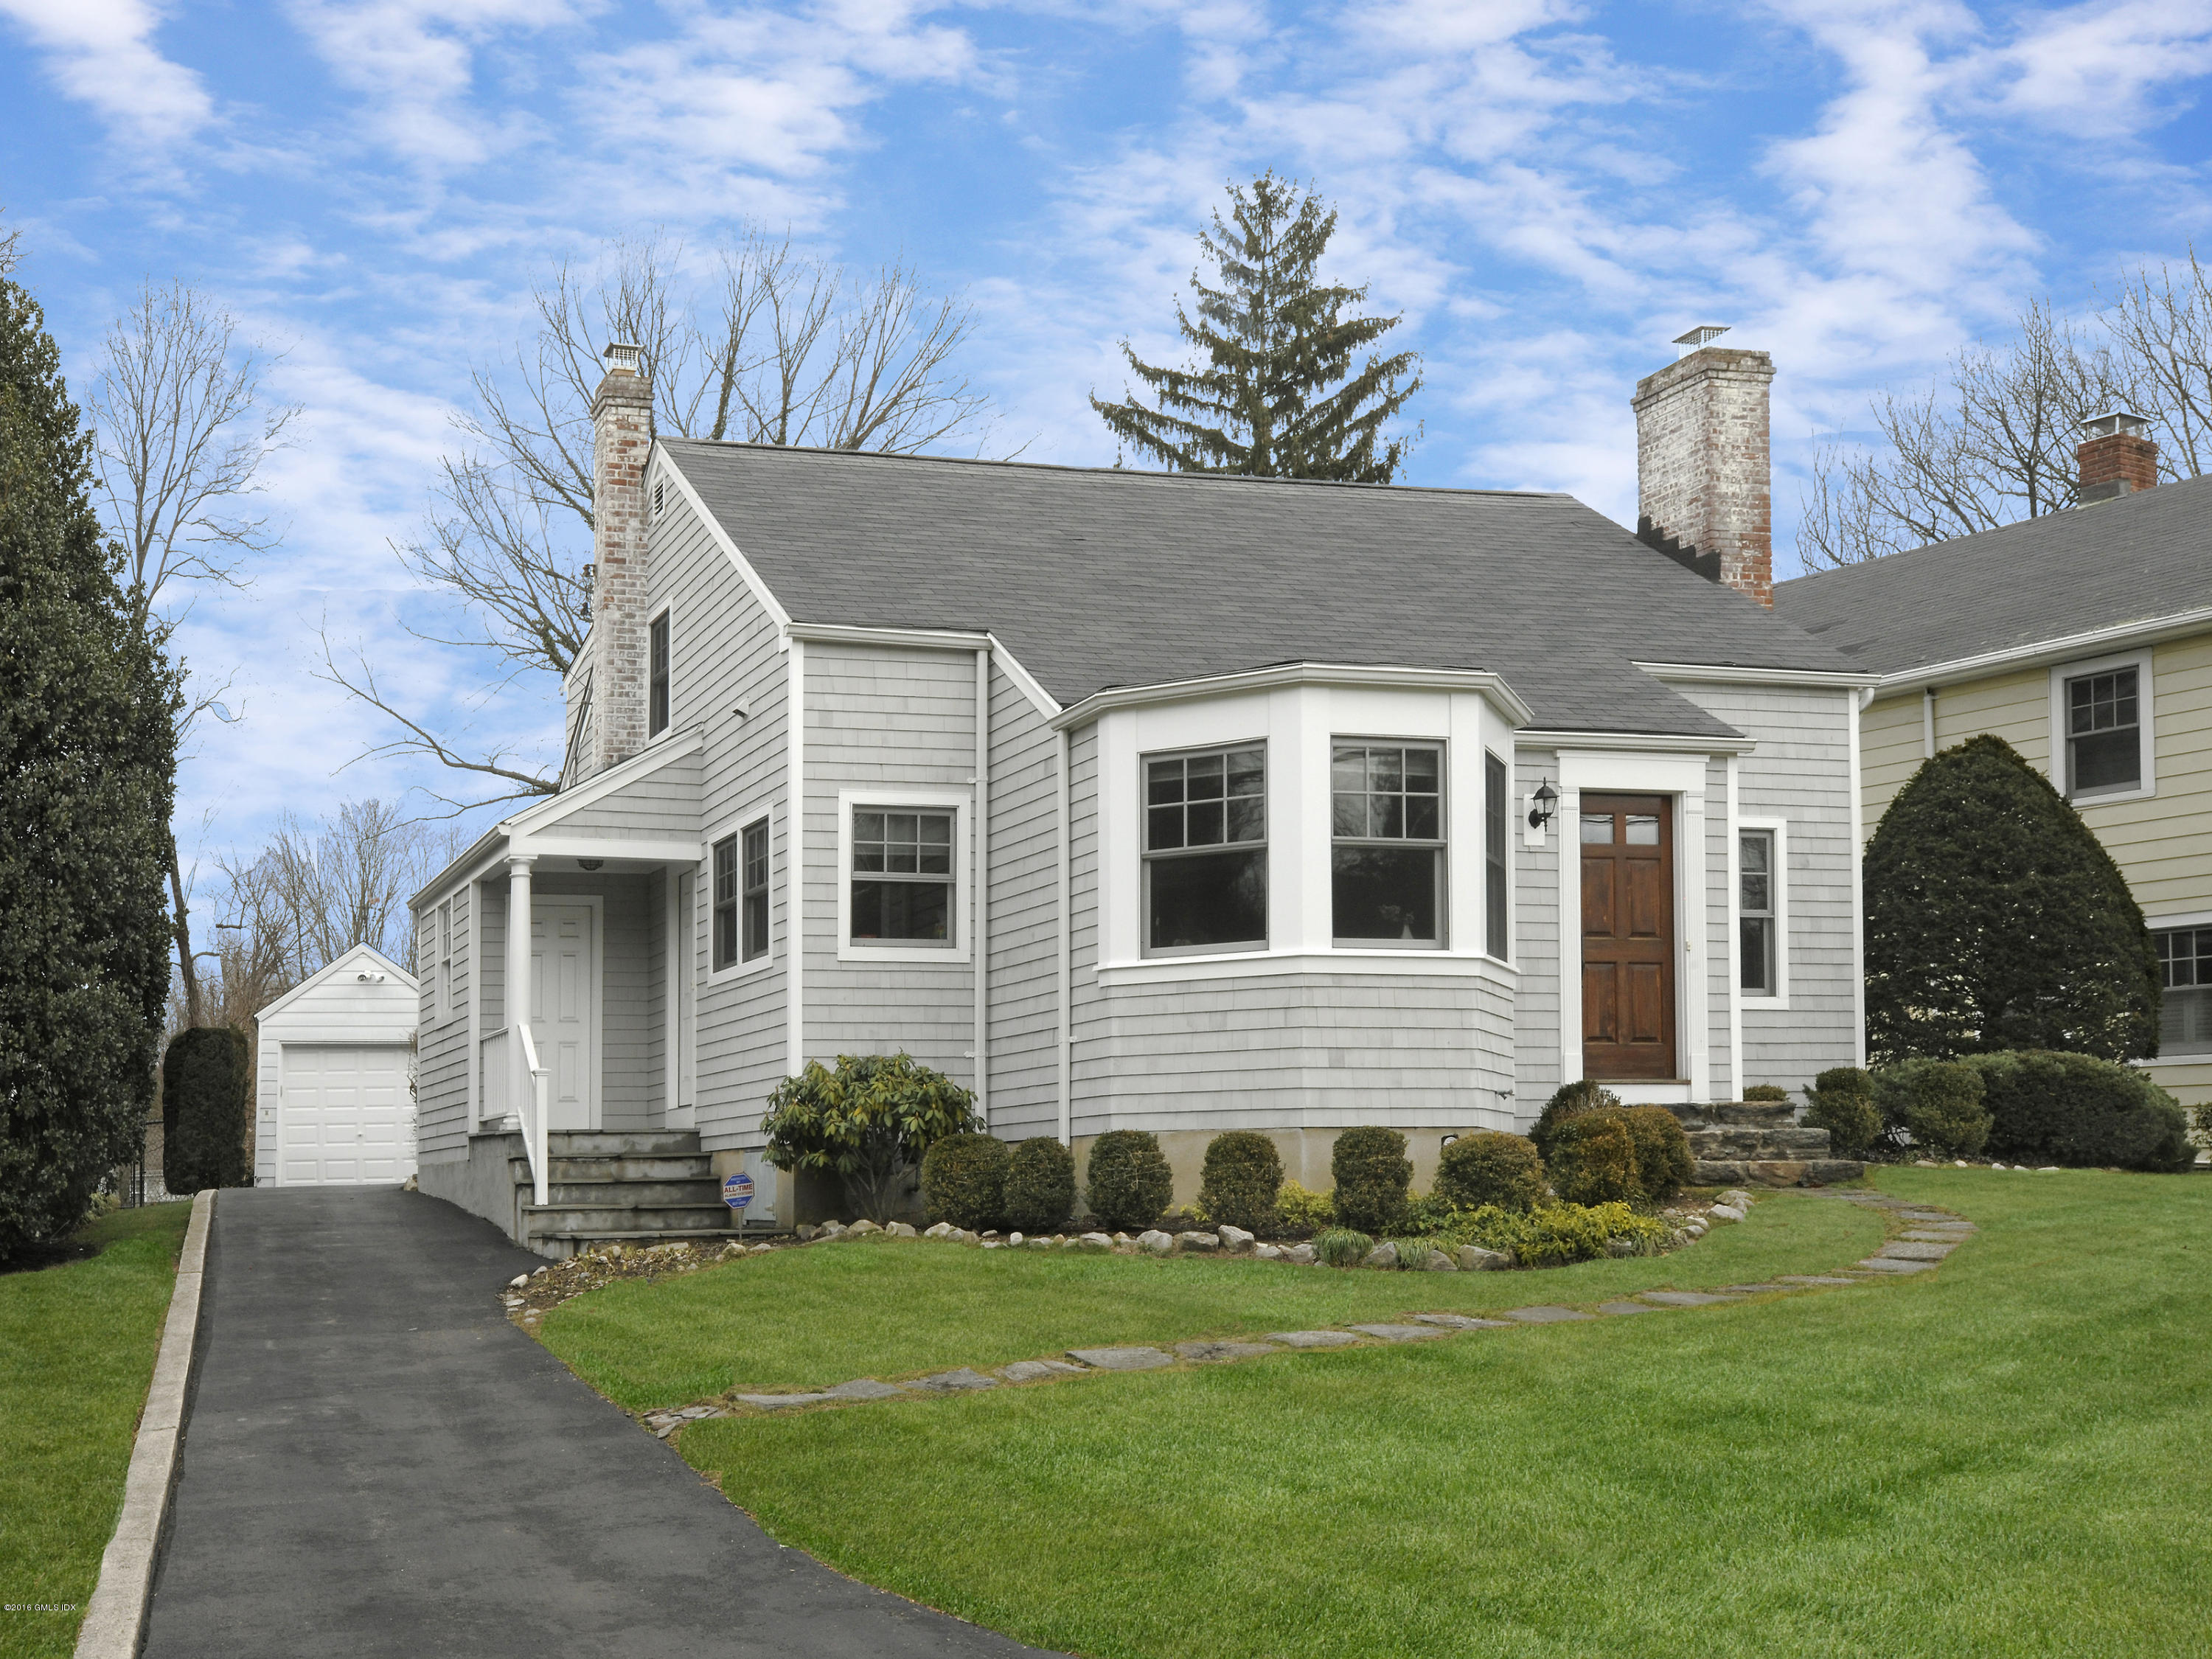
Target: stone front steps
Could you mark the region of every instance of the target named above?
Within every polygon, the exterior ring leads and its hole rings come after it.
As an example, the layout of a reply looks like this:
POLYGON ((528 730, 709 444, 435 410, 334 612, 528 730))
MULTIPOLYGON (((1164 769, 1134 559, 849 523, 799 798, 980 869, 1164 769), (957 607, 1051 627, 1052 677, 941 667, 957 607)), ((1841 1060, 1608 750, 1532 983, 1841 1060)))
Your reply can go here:
POLYGON ((545 1206, 532 1204, 533 1187, 526 1157, 509 1159, 526 1248, 562 1260, 603 1244, 643 1245, 665 1242, 705 1242, 734 1237, 737 1231, 696 1131, 634 1132, 552 1132, 548 1138, 548 1200, 545 1206))
POLYGON ((1668 1106, 1683 1125, 1695 1165, 1692 1182, 1701 1186, 1759 1185, 1764 1186, 1826 1185, 1862 1178, 1866 1171, 1863 1162, 1832 1157, 1829 1132, 1797 1124, 1794 1107, 1787 1102, 1737 1102, 1668 1106))

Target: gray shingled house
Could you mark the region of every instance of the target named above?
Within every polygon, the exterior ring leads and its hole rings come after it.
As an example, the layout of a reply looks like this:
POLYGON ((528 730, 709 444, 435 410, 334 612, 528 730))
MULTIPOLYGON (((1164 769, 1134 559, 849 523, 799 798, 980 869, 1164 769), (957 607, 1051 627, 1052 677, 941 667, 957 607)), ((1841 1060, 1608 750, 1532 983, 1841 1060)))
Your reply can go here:
POLYGON ((994 1133, 1089 1143, 1115 1127, 1158 1131, 1189 1197, 1206 1139, 1229 1127, 1271 1133, 1291 1175, 1324 1188, 1333 1137, 1354 1123, 1402 1128, 1425 1185, 1445 1139, 1477 1128, 1524 1127, 1559 1083, 1589 1075, 1639 1101, 1733 1100, 1751 1081, 1795 1085, 1860 1055, 1856 742, 1865 673, 1768 609, 1766 357, 1705 347, 1638 386, 1642 538, 1563 494, 1333 485, 656 440, 635 350, 616 346, 598 397, 595 617, 569 684, 563 788, 502 822, 420 894, 419 1182, 555 1254, 593 1237, 723 1224, 708 1178, 747 1172, 759 1188, 747 1219, 790 1224, 836 1206, 764 1165, 760 1126, 770 1090, 807 1060, 902 1049, 971 1086, 994 1133))

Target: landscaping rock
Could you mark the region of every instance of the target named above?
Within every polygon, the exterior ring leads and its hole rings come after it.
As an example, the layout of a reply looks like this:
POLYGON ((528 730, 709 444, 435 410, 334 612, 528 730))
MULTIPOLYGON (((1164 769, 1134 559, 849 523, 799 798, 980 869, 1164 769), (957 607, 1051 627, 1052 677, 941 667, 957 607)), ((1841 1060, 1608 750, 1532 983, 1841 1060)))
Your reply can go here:
POLYGON ((1283 1259, 1285 1253, 1280 1247, 1267 1243, 1255 1244, 1253 1253, 1256 1260, 1273 1261, 1283 1259))
POLYGON ((980 1242, 980 1236, 972 1231, 956 1228, 944 1236, 946 1242, 964 1244, 973 1244, 980 1242))
POLYGON ((1175 1243, 1186 1251, 1212 1252, 1220 1248, 1221 1239, 1214 1234, 1202 1231, 1187 1231, 1175 1235, 1175 1243))
POLYGON ((950 1222, 941 1220, 927 1228, 921 1236, 931 1240, 942 1240, 953 1233, 956 1230, 950 1222))
POLYGON ((1455 1330, 1468 1330, 1505 1328, 1509 1322, 1485 1319, 1455 1314, 1424 1314, 1413 1316, 1415 1322, 1455 1330))
POLYGON ((1373 1248, 1365 1257, 1362 1265, 1369 1268, 1395 1269, 1400 1263, 1395 1243, 1386 1240, 1373 1248))
POLYGON ((826 1391, 826 1397, 837 1400, 857 1401, 871 1401, 902 1396, 906 1391, 898 1386, 883 1382, 872 1378, 861 1378, 840 1384, 826 1391))
POLYGON ((1082 1250, 1096 1253, 1111 1252, 1114 1243, 1113 1239, 1103 1232, 1093 1231, 1083 1234, 1075 1242, 1082 1250))
POLYGON ((1018 1231, 1009 1232, 1005 1242, 1011 1248, 1018 1248, 1025 1243, 1025 1235, 1018 1231))
POLYGON ((1027 1241, 1026 1247, 1031 1250, 1049 1251, 1055 1248, 1054 1240, 1044 1237, 1032 1237, 1027 1241))
POLYGON ((859 1237, 883 1232, 884 1229, 874 1221, 863 1218, 844 1231, 848 1237, 859 1237))
POLYGON ((1458 1267, 1466 1271, 1501 1270, 1510 1267, 1510 1257, 1504 1253, 1470 1244, 1458 1247, 1454 1253, 1458 1267))
POLYGON ((1433 1272, 1455 1272, 1458 1270, 1456 1264, 1451 1257, 1439 1249, 1432 1248, 1428 1250, 1423 1270, 1433 1272))
POLYGON ((1878 1256, 1862 1261, 1856 1265, 1862 1269, 1871 1272, 1893 1273, 1911 1273, 1929 1270, 1936 1264, 1925 1261, 1878 1256))
POLYGON ((1082 1364, 1097 1370, 1114 1371, 1133 1371, 1162 1368, 1175 1363, 1172 1356, 1155 1347, 1146 1346, 1115 1346, 1066 1351, 1070 1358, 1082 1364))
POLYGON ((1613 1316, 1632 1315, 1662 1310, 1657 1306, 1633 1301, 1613 1301, 1601 1304, 1598 1310, 1601 1315, 1613 1316))
POLYGON ((1358 1339, 1350 1332, 1328 1330, 1273 1333, 1267 1334, 1268 1341, 1298 1350, 1336 1348, 1354 1344, 1358 1339))
POLYGON ((1175 1241, 1171 1235, 1153 1228, 1139 1235, 1135 1242, 1139 1249, 1157 1255, 1166 1255, 1173 1250, 1175 1241))
POLYGON ((1928 1262, 1941 1261, 1957 1248, 1956 1241, 1939 1243, 1899 1240, 1887 1244, 1876 1254, 1884 1258, 1928 1262))
POLYGON ((1269 1344, 1220 1340, 1194 1340, 1176 1344, 1176 1352, 1186 1360, 1204 1363, 1238 1360, 1277 1352, 1269 1344))
POLYGON ((527 1285, 530 1275, 526 1273, 517 1275, 509 1281, 509 1288, 521 1288, 527 1285))
POLYGON ((1738 1188, 1723 1192, 1720 1196, 1721 1201, 1742 1208, 1747 1209, 1752 1200, 1752 1194, 1747 1190, 1738 1188))
POLYGON ((1540 1305, 1505 1311, 1505 1318, 1524 1323, 1538 1324, 1590 1320, 1595 1316, 1589 1313, 1559 1306, 1540 1305))
POLYGON ((1358 1323, 1350 1328, 1353 1330, 1386 1341, 1399 1342, 1432 1339, 1445 1334, 1441 1330, 1431 1326, 1417 1324, 1380 1323, 1358 1323))
POLYGON ((902 1385, 907 1389, 936 1392, 952 1392, 980 1390, 999 1386, 999 1379, 979 1373, 971 1368, 963 1368, 924 1377, 902 1385))
POLYGON ((1746 1218, 1747 1212, 1729 1204, 1719 1203, 1715 1205, 1710 1213, 1714 1219, 1733 1222, 1741 1222, 1746 1218))
POLYGON ((1014 1363, 1000 1368, 999 1375, 1010 1382, 1023 1383, 1056 1376, 1082 1374, 1084 1367, 1058 1360, 1027 1360, 1014 1363))
POLYGON ((763 1242, 754 1244, 747 1253, 751 1254, 769 1253, 773 1248, 769 1243, 763 1242))
POLYGON ((917 1237, 917 1231, 911 1224, 902 1222, 894 1222, 884 1229, 887 1236, 906 1239, 912 1239, 917 1237))
POLYGON ((1237 1252, 1252 1247, 1255 1242, 1255 1235, 1240 1228, 1224 1224, 1218 1230, 1221 1246, 1226 1251, 1237 1252))
POLYGON ((1638 1293, 1638 1299, 1666 1306, 1679 1307, 1705 1306, 1734 1300, 1729 1297, 1700 1292, 1674 1291, 1654 1291, 1638 1293))
POLYGON ((1285 1260, 1298 1265, 1313 1265, 1317 1260, 1317 1254, 1313 1244, 1310 1243, 1301 1243, 1285 1249, 1283 1255, 1285 1260))
POLYGON ((795 1237, 802 1243, 811 1242, 816 1237, 819 1231, 818 1227, 811 1224, 801 1224, 794 1229, 795 1237))

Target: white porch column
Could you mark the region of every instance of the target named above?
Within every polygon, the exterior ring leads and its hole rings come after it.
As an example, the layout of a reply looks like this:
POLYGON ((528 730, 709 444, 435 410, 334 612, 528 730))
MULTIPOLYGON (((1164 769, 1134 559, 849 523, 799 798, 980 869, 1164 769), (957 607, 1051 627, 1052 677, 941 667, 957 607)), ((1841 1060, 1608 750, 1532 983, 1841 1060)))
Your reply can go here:
POLYGON ((506 1014, 509 1063, 507 1113, 518 1125, 526 1122, 533 1085, 521 1036, 532 1004, 532 869, 534 860, 529 856, 509 856, 507 865, 509 882, 506 947, 506 1014))

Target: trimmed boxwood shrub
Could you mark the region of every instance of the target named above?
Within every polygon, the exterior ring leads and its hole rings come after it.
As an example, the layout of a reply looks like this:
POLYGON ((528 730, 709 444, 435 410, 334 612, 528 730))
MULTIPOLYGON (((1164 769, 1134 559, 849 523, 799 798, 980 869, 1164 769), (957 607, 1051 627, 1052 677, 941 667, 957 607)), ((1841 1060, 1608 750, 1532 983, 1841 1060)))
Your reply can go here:
POLYGON ((1553 1156, 1553 1139, 1559 1125, 1581 1114, 1601 1109, 1619 1109, 1623 1105, 1620 1097, 1601 1085, 1585 1079, 1565 1085, 1550 1097, 1529 1136, 1548 1166, 1553 1156))
POLYGON ((1279 1156, 1271 1138, 1255 1131, 1230 1131, 1216 1136, 1208 1145, 1204 1158, 1199 1203, 1212 1225, 1231 1224, 1251 1231, 1272 1224, 1284 1174, 1279 1156))
POLYGON ((1785 1102, 1789 1099, 1789 1091, 1780 1085, 1767 1084, 1752 1085, 1743 1090, 1741 1097, 1743 1102, 1776 1103, 1785 1102))
POLYGON ((1457 1209, 1474 1210, 1489 1204, 1508 1211, 1527 1212, 1546 1197, 1547 1183, 1544 1164, 1532 1140, 1521 1136, 1495 1132, 1481 1132, 1461 1138, 1443 1149, 1432 1196, 1457 1209))
POLYGON ((1006 1144, 985 1133, 959 1133, 936 1140, 924 1156, 921 1168, 921 1182, 927 1216, 931 1223, 947 1222, 974 1231, 998 1228, 1006 1218, 1007 1176, 1011 1158, 1006 1144))
POLYGON ((1375 1248, 1375 1239, 1366 1233, 1350 1229, 1333 1228, 1320 1233, 1314 1241, 1317 1260, 1324 1265, 1339 1267, 1358 1267, 1375 1248))
POLYGON ((1362 1127, 1346 1131, 1336 1139, 1332 1152, 1335 1218, 1341 1226, 1379 1236, 1401 1224, 1407 1209, 1412 1172, 1403 1133, 1380 1127, 1362 1127))
POLYGON ((1075 1165, 1072 1152, 1055 1138, 1048 1136, 1024 1139, 1012 1149, 1006 1176, 1004 1212, 1007 1227, 1036 1233, 1057 1226, 1073 1213, 1076 1194, 1075 1165))
POLYGON ((1152 1133, 1124 1129, 1101 1134, 1092 1146, 1088 1162, 1087 1204, 1102 1227, 1117 1230, 1149 1227, 1167 1206, 1172 1194, 1173 1174, 1152 1133))
POLYGON ((1808 1108, 1803 1121, 1810 1127, 1828 1130, 1832 1151, 1841 1157, 1859 1157, 1871 1148, 1883 1131, 1883 1119, 1875 1100, 1872 1078, 1865 1070, 1849 1066, 1831 1068, 1820 1073, 1808 1092, 1808 1108))
POLYGON ((1586 1112, 1558 1123, 1553 1132, 1552 1153, 1546 1162, 1559 1196, 1572 1204, 1592 1206, 1632 1200, 1640 1194, 1636 1143, 1623 1111, 1586 1112))
POLYGON ((2022 1049, 2063 1049, 2121 1061, 2156 1053, 2160 995, 2158 961, 2140 908, 2112 857, 2052 784, 2000 738, 1982 733, 1926 761, 1893 799, 1864 854, 1866 1018, 1869 1047, 1881 1061, 2022 1049))
POLYGON ((1964 1064, 1917 1058, 1876 1072, 1874 1078, 1877 1105, 1888 1126, 1907 1128, 1916 1146, 1944 1156, 1968 1156, 1980 1152, 1987 1139, 1992 1121, 1983 1103, 1984 1091, 1982 1076, 1964 1064))
POLYGON ((1638 1188, 1644 1198, 1662 1202, 1678 1195, 1694 1174, 1694 1163, 1686 1133, 1679 1119, 1663 1106, 1646 1105, 1626 1109, 1620 1115, 1635 1145, 1638 1188))
POLYGON ((246 1151, 249 1042, 244 1031, 225 1026, 191 1028, 172 1038, 162 1061, 163 1185, 172 1194, 188 1195, 206 1188, 246 1186, 249 1180, 246 1151))
POLYGON ((2033 1050, 1972 1056, 1963 1062, 1981 1079, 1991 1126, 1984 1150, 1994 1158, 2079 1166, 2116 1166, 2151 1170, 2185 1170, 2196 1158, 2182 1109, 2167 1092, 2136 1068, 2071 1053, 2033 1050))

